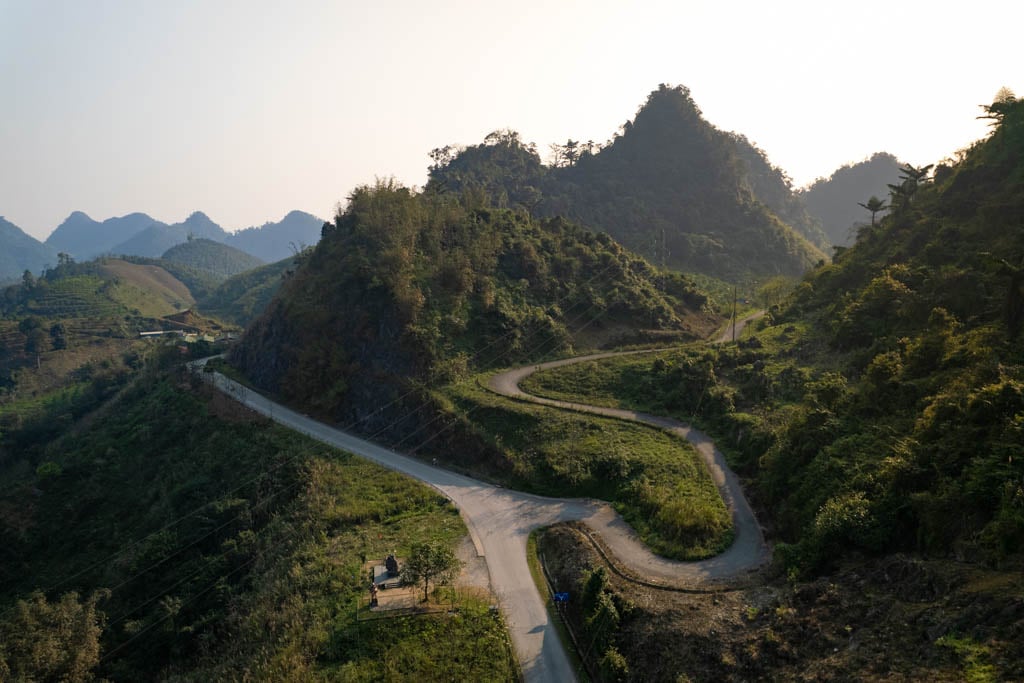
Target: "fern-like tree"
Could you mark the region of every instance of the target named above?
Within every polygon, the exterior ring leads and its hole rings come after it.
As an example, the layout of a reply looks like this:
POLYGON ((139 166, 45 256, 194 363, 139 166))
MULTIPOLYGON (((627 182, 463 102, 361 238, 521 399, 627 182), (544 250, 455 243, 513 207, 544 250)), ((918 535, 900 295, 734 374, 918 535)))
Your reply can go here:
POLYGON ((873 195, 864 203, 858 203, 858 205, 871 212, 871 224, 873 228, 876 224, 876 214, 887 209, 888 207, 885 201, 873 195))

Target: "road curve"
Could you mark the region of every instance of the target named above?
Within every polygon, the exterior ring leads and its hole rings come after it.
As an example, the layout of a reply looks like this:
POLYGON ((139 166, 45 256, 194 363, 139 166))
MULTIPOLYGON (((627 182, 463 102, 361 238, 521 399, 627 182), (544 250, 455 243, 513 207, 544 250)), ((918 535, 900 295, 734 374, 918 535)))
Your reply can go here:
POLYGON ((719 584, 742 576, 760 567, 771 558, 760 526, 734 472, 728 467, 724 456, 706 434, 686 424, 672 419, 630 410, 595 406, 545 398, 528 394, 518 387, 521 381, 536 371, 618 356, 655 352, 651 350, 636 351, 600 353, 554 361, 518 368, 494 375, 489 379, 488 388, 503 396, 554 407, 647 424, 684 438, 694 446, 710 473, 732 517, 735 535, 734 541, 725 552, 705 560, 687 562, 671 560, 655 555, 639 541, 634 531, 617 516, 616 520, 604 519, 603 515, 585 520, 600 536, 605 545, 612 551, 618 564, 623 565, 639 576, 658 579, 660 583, 688 588, 719 584))

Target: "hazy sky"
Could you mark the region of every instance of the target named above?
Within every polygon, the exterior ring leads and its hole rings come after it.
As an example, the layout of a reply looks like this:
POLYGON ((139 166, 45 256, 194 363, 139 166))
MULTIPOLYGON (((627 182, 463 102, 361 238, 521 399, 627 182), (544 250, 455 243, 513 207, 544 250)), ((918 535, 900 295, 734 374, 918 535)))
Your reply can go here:
POLYGON ((747 135, 800 185, 883 149, 917 165, 934 162, 986 134, 977 105, 990 102, 1001 85, 1024 95, 1021 35, 1024 4, 1016 0, 789 2, 785 0, 618 2, 448 0, 243 2, 163 0, 0 0, 0 214, 41 239, 76 208, 98 220, 139 210, 170 223, 201 209, 229 230, 279 219, 292 208, 327 217, 355 186, 389 174, 412 186, 425 183, 429 150, 450 143, 473 144, 494 129, 512 127, 545 152, 552 141, 609 139, 660 83, 686 85, 712 124, 747 135))

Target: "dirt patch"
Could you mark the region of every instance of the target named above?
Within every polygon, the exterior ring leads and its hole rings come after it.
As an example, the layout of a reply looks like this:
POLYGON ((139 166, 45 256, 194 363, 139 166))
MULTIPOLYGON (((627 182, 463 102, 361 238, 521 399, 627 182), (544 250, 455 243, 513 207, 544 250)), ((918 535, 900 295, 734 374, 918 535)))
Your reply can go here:
MULTIPOLYGON (((1024 576, 1018 573, 996 572, 954 562, 892 556, 852 565, 813 581, 791 584, 780 578, 758 587, 707 594, 688 594, 639 586, 609 572, 609 591, 621 617, 612 642, 628 661, 630 681, 856 680, 879 681, 960 681, 979 671, 990 671, 993 680, 1024 680, 1024 576)), ((569 525, 562 525, 542 533, 539 546, 557 588, 578 596, 585 571, 605 564, 588 540, 569 525)), ((585 633, 584 616, 578 604, 567 611, 578 630, 585 633)))

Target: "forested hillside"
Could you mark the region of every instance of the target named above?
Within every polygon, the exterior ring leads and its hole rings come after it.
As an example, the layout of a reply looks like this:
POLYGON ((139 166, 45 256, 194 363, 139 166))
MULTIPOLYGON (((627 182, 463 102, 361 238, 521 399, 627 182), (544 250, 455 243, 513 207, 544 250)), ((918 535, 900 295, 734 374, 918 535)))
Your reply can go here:
POLYGON ((862 231, 855 245, 803 283, 777 322, 809 325, 804 343, 822 342, 842 360, 838 373, 824 373, 810 386, 802 406, 765 460, 765 491, 779 504, 781 528, 801 541, 801 549, 827 557, 836 546, 867 551, 906 547, 997 562, 1024 549, 1024 346, 1020 337, 1024 308, 1024 101, 1008 97, 986 108, 995 129, 990 137, 974 146, 959 164, 937 166, 933 177, 906 171, 890 196, 891 213, 879 226, 862 231))
POLYGON ((222 282, 215 288, 207 290, 198 300, 199 309, 204 313, 244 327, 263 311, 276 294, 285 278, 290 276, 305 256, 301 254, 234 275, 222 282))
POLYGON ((757 586, 704 597, 656 590, 615 574, 584 536, 567 527, 543 533, 539 542, 557 589, 583 596, 565 611, 579 632, 617 654, 593 657, 592 667, 618 672, 619 680, 940 680, 993 681, 1024 679, 1024 242, 1024 102, 1005 93, 984 111, 994 126, 991 136, 966 150, 959 163, 928 169, 903 167, 886 200, 893 208, 887 217, 859 230, 856 243, 804 280, 785 306, 777 307, 736 345, 687 349, 565 367, 532 375, 525 385, 528 391, 557 398, 678 415, 710 430, 742 477, 774 542, 776 563, 757 586))
POLYGON ((808 187, 800 191, 799 195, 807 209, 821 224, 831 244, 848 247, 854 240, 856 226, 871 222, 871 215, 865 206, 871 197, 886 198, 889 192, 888 185, 897 183, 901 164, 893 155, 883 152, 874 154, 870 159, 854 164, 846 165, 836 170, 827 178, 820 178, 808 187))
POLYGON ((706 121, 686 88, 662 86, 651 94, 634 119, 604 147, 570 140, 563 146, 555 146, 556 159, 552 167, 544 166, 534 148, 509 131, 492 134, 483 144, 460 149, 448 147, 435 150, 428 189, 437 192, 482 192, 500 206, 522 206, 538 217, 560 215, 606 232, 618 241, 657 264, 731 280, 780 274, 799 275, 826 257, 810 240, 823 243, 821 232, 800 205, 783 174, 771 166, 762 153, 741 137, 720 131, 706 121), (780 214, 804 231, 803 235, 783 221, 780 214))
POLYGON ((571 350, 574 346, 641 341, 662 332, 684 337, 704 334, 710 321, 700 311, 705 299, 683 276, 658 271, 604 235, 594 235, 562 219, 533 220, 524 213, 474 203, 475 199, 430 193, 418 194, 389 182, 357 189, 318 245, 282 289, 263 316, 252 325, 231 358, 258 384, 335 421, 352 422, 374 415, 373 423, 390 424, 393 417, 407 414, 401 402, 389 404, 419 383, 445 381, 461 377, 474 368, 499 366, 571 350))
POLYGON ((749 476, 779 538, 778 553, 791 571, 813 573, 851 555, 906 551, 985 562, 993 566, 1021 567, 1024 544, 1024 340, 1024 102, 1008 95, 985 109, 993 124, 992 136, 974 145, 957 165, 939 165, 933 174, 907 166, 888 199, 893 208, 885 219, 860 231, 857 242, 800 284, 787 305, 774 309, 753 336, 732 349, 687 351, 657 360, 628 360, 608 375, 586 368, 545 380, 547 392, 578 381, 598 395, 631 397, 645 407, 697 418, 732 445, 735 465, 749 476))

